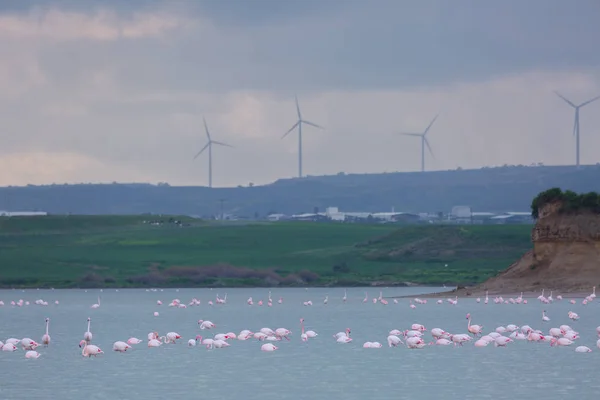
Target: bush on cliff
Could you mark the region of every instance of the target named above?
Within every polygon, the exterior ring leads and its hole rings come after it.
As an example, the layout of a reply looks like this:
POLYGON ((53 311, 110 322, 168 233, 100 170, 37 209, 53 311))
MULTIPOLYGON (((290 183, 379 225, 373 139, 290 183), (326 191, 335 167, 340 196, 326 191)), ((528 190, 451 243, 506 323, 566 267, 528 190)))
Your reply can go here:
POLYGON ((559 212, 564 213, 574 213, 582 211, 590 211, 594 213, 600 213, 600 194, 593 192, 578 194, 569 190, 563 191, 559 188, 552 188, 540 193, 532 200, 531 209, 531 213, 533 218, 537 219, 539 215, 539 209, 543 207, 544 205, 552 203, 560 203, 559 212))

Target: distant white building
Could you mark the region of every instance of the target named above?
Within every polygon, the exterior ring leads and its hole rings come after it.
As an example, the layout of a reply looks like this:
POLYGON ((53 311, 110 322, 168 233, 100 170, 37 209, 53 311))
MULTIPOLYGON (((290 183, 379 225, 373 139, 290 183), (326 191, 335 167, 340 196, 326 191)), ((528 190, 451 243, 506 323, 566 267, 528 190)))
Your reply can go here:
POLYGON ((45 216, 49 214, 47 212, 39 211, 0 211, 0 216, 8 217, 19 216, 45 216))
POLYGON ((345 214, 339 211, 338 207, 328 207, 327 209, 326 207, 325 215, 329 218, 334 221, 344 221, 346 216, 345 215, 345 214))
POLYGON ((275 213, 277 214, 271 214, 267 216, 267 220, 272 221, 278 221, 286 219, 288 219, 288 218, 285 214, 281 214, 275 213))
POLYGON ((470 219, 472 216, 472 210, 470 206, 454 206, 451 211, 450 216, 455 219, 470 219))

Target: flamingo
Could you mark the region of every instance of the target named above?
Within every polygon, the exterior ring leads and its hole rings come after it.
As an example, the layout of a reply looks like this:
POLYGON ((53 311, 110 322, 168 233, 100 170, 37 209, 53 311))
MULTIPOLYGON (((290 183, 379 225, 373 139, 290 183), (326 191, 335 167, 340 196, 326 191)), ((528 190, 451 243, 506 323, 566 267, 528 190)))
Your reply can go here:
POLYGON ((304 323, 304 319, 302 318, 300 319, 301 329, 301 336, 300 336, 302 341, 306 341, 308 340, 308 336, 305 332, 304 323))
POLYGON ((36 351, 30 350, 25 353, 25 358, 30 359, 35 359, 39 358, 41 354, 36 351))
POLYGON ((17 348, 15 344, 6 342, 2 347, 2 351, 9 352, 13 352, 17 350, 17 348))
POLYGON ((100 297, 98 297, 98 303, 94 304, 89 308, 91 308, 95 309, 100 307, 100 297))
POLYGON ((344 303, 347 301, 347 290, 345 289, 343 298, 342 299, 344 303))
POLYGON ((46 325, 46 329, 45 333, 42 337, 42 343, 46 348, 49 344, 51 339, 49 333, 49 318, 47 318, 45 319, 46 325))
POLYGON ((575 350, 575 352, 584 353, 588 353, 593 351, 589 348, 590 347, 585 346, 578 346, 575 350))
POLYGON ((422 348, 426 345, 425 344, 422 338, 418 337, 409 337, 406 341, 406 347, 410 349, 422 348))
POLYGON ((498 347, 505 347, 508 343, 513 342, 513 339, 504 336, 500 336, 496 338, 495 339, 495 346, 498 347))
POLYGON ((87 326, 87 330, 84 334, 84 339, 88 344, 91 343, 93 335, 92 334, 90 330, 91 320, 91 319, 89 316, 87 320, 88 325, 87 326))
POLYGON ((188 346, 192 347, 195 346, 196 346, 197 342, 202 340, 202 336, 198 335, 194 338, 196 339, 190 339, 188 342, 188 346))
POLYGON ((550 343, 551 346, 568 346, 574 343, 572 340, 568 339, 563 337, 564 338, 553 338, 550 343))
POLYGON ((79 344, 80 347, 83 347, 82 352, 82 356, 85 357, 91 358, 91 355, 95 357, 99 354, 103 354, 103 352, 99 347, 94 345, 88 344, 86 340, 82 340, 79 344))
POLYGON ((158 347, 162 345, 163 341, 166 338, 163 336, 159 337, 157 337, 153 338, 148 341, 148 347, 158 347))
POLYGON ((138 344, 142 342, 143 341, 139 339, 134 337, 132 337, 128 339, 127 342, 129 345, 133 345, 138 344))
POLYGON ((574 321, 579 319, 579 318, 578 314, 571 311, 568 312, 568 317, 573 320, 574 320, 574 321))
POLYGON ((272 352, 278 349, 279 348, 271 343, 266 343, 261 346, 261 350, 267 352, 272 352))
POLYGON ((474 335, 474 336, 478 336, 481 334, 483 327, 484 326, 476 325, 471 325, 471 314, 469 313, 467 314, 468 324, 468 331, 474 335))
POLYGON ((210 321, 199 320, 198 323, 200 325, 200 329, 202 330, 215 328, 216 326, 215 324, 210 321))
POLYGON ((33 340, 29 338, 23 338, 20 343, 24 351, 25 350, 35 350, 35 348, 39 346, 39 344, 33 340))
POLYGON ((131 347, 130 345, 122 341, 115 341, 113 345, 113 351, 122 352, 126 352, 128 348, 129 350, 131 347))
POLYGON ((166 334, 166 338, 165 343, 171 343, 175 344, 177 339, 180 339, 181 337, 178 333, 174 332, 170 332, 166 334))
POLYGON ((387 338, 388 346, 391 347, 396 347, 400 344, 404 344, 398 336, 390 334, 387 338))
POLYGON ((542 315, 542 319, 545 323, 546 322, 550 321, 550 318, 545 314, 546 312, 544 309, 542 315))

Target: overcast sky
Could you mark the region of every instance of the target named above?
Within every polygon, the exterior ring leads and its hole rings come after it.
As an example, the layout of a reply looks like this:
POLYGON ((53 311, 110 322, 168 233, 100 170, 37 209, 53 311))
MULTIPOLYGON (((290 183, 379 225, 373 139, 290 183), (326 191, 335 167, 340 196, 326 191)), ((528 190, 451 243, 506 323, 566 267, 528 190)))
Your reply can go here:
MULTIPOLYGON (((304 118, 327 129, 304 128, 304 173, 314 175, 356 172, 412 171, 420 169, 420 139, 396 134, 424 130, 435 114, 441 113, 428 135, 435 157, 427 157, 426 169, 476 168, 504 164, 572 164, 575 160, 575 141, 572 134, 574 110, 552 93, 556 89, 577 104, 600 95, 600 23, 600 3, 596 0, 506 0, 499 2, 472 0, 310 0, 50 1, 8 0, 0 3, 0 185, 91 182, 168 182, 174 185, 207 185, 207 154, 191 159, 207 143, 201 119, 205 117, 214 139, 236 147, 213 147, 213 186, 262 184, 297 175, 297 135, 282 136, 296 120, 294 97, 297 93, 304 118)), ((600 100, 581 109, 582 164, 600 163, 600 100)))

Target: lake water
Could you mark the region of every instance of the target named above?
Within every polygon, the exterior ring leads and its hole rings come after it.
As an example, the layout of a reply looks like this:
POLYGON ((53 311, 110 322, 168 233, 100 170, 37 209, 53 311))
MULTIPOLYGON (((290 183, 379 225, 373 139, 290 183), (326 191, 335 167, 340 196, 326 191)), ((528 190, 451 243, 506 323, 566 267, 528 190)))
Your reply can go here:
MULTIPOLYGON (((588 399, 595 398, 600 389, 597 368, 600 363, 600 351, 596 346, 596 326, 600 324, 598 300, 586 305, 571 305, 565 300, 545 306, 533 298, 526 304, 476 304, 474 299, 459 299, 457 305, 437 305, 434 300, 411 310, 408 298, 387 305, 363 303, 364 289, 348 288, 348 303, 341 302, 344 289, 273 289, 274 307, 247 306, 245 299, 266 300, 268 289, 228 289, 227 304, 209 306, 207 301, 214 300, 218 290, 200 289, 167 289, 155 292, 140 290, 87 290, 26 290, 0 291, 0 298, 5 304, 0 310, 0 339, 30 337, 39 342, 45 328, 44 317, 50 317, 51 345, 47 348, 39 347, 40 359, 25 359, 23 350, 0 352, 0 399, 112 399, 197 399, 202 398, 255 400, 286 399, 457 399, 588 399), (548 343, 517 341, 504 348, 492 346, 477 349, 471 342, 462 347, 430 346, 417 350, 387 347, 386 338, 391 329, 410 329, 411 323, 421 323, 429 329, 438 327, 454 333, 466 333, 466 312, 472 313, 474 324, 483 325, 486 334, 502 324, 525 324, 544 331, 568 323, 582 336, 572 347, 551 348, 548 343), (264 342, 232 340, 229 348, 208 350, 203 346, 187 347, 187 339, 246 329, 257 331, 264 327, 292 329, 291 341, 275 342, 280 349, 270 353, 259 350, 264 342), (87 328, 87 317, 92 317, 93 342, 106 353, 91 359, 83 358, 78 344, 87 328), (162 336, 172 330, 182 335, 180 343, 148 349, 146 342, 149 331, 158 331, 162 336), (132 336, 144 340, 126 353, 112 352, 112 344, 118 340, 125 341, 132 336), (202 301, 201 305, 180 310, 166 305, 177 297, 186 304, 194 297, 202 301), (306 342, 300 340, 299 318, 304 318, 307 329, 315 330, 319 336, 306 342), (353 343, 337 344, 331 335, 352 328, 353 343), (218 326, 212 330, 198 330, 198 319, 210 320, 218 326), (364 341, 379 341, 385 346, 378 349, 362 349, 364 341), (30 300, 31 306, 10 307, 10 301, 30 300), (593 353, 575 353, 575 345, 587 345, 593 353), (581 316, 579 322, 567 319, 569 309, 581 316), (546 309, 552 322, 542 323, 541 310, 546 309), (40 298, 49 302, 48 306, 35 306, 34 301, 40 298), (101 308, 89 309, 101 294, 101 308), (305 300, 313 300, 314 306, 302 306, 305 300), (324 296, 329 294, 329 304, 323 305, 324 296), (282 305, 276 303, 281 295, 284 301, 282 305), (165 304, 156 306, 157 299, 165 304)), ((410 295, 441 290, 437 288, 390 288, 383 291, 384 296, 410 295)), ((370 299, 379 296, 379 290, 368 289, 370 299)), ((427 331, 426 342, 432 340, 427 331)))

